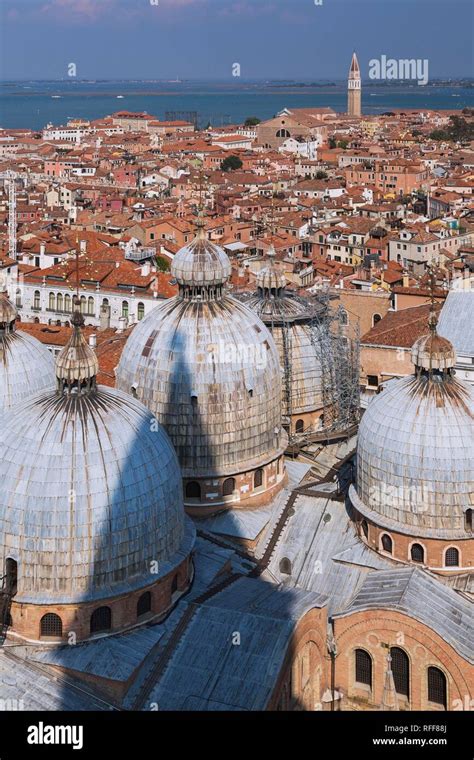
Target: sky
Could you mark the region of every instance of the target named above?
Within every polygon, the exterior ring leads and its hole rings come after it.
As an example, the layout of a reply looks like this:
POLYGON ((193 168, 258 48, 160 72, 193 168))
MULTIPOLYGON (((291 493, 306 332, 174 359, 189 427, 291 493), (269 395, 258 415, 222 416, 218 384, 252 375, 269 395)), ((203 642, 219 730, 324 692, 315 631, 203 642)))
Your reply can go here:
POLYGON ((474 76, 472 35, 474 6, 470 0, 0 0, 0 79, 59 79, 68 77, 68 64, 75 63, 77 78, 96 79, 215 79, 233 81, 233 64, 240 64, 240 81, 262 79, 332 80, 345 79, 353 49, 357 50, 363 78, 368 78, 369 60, 382 57, 428 59, 430 78, 474 76))

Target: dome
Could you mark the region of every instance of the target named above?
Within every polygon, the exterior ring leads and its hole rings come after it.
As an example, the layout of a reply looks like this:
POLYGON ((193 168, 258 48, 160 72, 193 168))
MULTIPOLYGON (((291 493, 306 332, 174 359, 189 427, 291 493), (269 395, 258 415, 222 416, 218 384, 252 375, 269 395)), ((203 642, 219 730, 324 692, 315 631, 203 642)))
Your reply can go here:
POLYGON ((178 455, 184 479, 192 479, 227 476, 261 467, 281 456, 286 444, 286 437, 281 426, 280 372, 278 354, 270 332, 251 310, 226 294, 222 287, 230 273, 230 263, 225 252, 204 238, 201 228, 195 241, 176 255, 172 269, 180 284, 179 295, 155 307, 134 329, 125 346, 117 372, 117 387, 138 397, 166 428, 178 455))
POLYGON ((435 332, 429 334, 421 337, 413 344, 411 355, 414 366, 428 370, 430 369, 442 371, 448 370, 454 367, 456 363, 456 353, 450 341, 442 337, 435 332))
MULTIPOLYGON (((139 401, 117 390, 96 386, 91 377, 82 375, 80 384, 63 376, 58 361, 58 391, 38 394, 4 417, 0 433, 1 457, 0 466, 0 553, 3 567, 7 557, 16 560, 18 567, 16 603, 67 604, 112 597, 150 585, 184 561, 192 548, 193 530, 184 514, 180 467, 168 436, 139 401)), ((77 334, 70 340, 77 345, 79 341, 77 334)))
POLYGON ((134 329, 125 346, 117 372, 117 387, 128 392, 134 392, 165 427, 173 442, 186 478, 207 474, 230 474, 239 469, 256 467, 285 448, 281 428, 280 377, 279 358, 272 336, 264 325, 252 311, 227 295, 220 300, 200 303, 173 298, 154 308, 134 329))
POLYGON ((268 291, 277 291, 286 286, 286 279, 283 273, 279 272, 275 267, 271 266, 272 267, 266 267, 260 270, 256 279, 257 288, 268 291))
POLYGON ((16 321, 18 314, 17 310, 9 299, 6 291, 0 291, 0 325, 4 329, 16 321))
POLYGON ((189 245, 181 248, 174 258, 171 267, 171 273, 180 286, 197 287, 223 285, 231 277, 231 266, 230 261, 223 249, 207 239, 204 228, 200 221, 198 234, 189 245))
MULTIPOLYGON (((58 378, 62 378, 66 384, 82 383, 97 376, 99 369, 99 363, 95 352, 87 343, 81 330, 75 329, 71 338, 63 349, 59 353, 56 360, 56 374, 58 378)), ((78 312, 74 312, 71 322, 74 327, 82 327, 84 324, 84 317, 78 312)))
POLYGON ((274 264, 275 251, 273 245, 266 255, 269 257, 269 264, 258 272, 256 280, 257 288, 267 296, 279 294, 282 288, 286 287, 286 279, 284 273, 277 269, 274 264))
POLYGON ((422 372, 416 375, 388 381, 383 392, 371 400, 360 424, 357 451, 357 493, 352 487, 351 492, 354 505, 361 514, 384 528, 435 538, 465 538, 464 523, 464 511, 474 506, 474 391, 469 385, 459 382, 453 376, 422 372))
POLYGON ((0 413, 7 410, 38 392, 54 388, 55 383, 54 362, 52 354, 40 341, 16 328, 17 310, 8 299, 6 292, 0 292, 0 413))
POLYGON ((321 364, 321 355, 320 342, 324 340, 319 311, 321 307, 305 298, 286 290, 286 279, 274 266, 271 259, 269 266, 261 270, 257 277, 257 292, 252 294, 244 293, 238 296, 239 300, 254 311, 270 330, 278 350, 282 382, 282 401, 283 413, 286 418, 292 417, 295 423, 302 416, 304 430, 319 428, 320 411, 323 406, 323 372, 321 364))

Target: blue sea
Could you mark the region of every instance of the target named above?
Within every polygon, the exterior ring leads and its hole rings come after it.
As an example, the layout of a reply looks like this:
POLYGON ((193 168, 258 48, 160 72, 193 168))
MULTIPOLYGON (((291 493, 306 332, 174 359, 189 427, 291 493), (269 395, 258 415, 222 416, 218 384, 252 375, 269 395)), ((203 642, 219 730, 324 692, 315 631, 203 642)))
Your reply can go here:
MULTIPOLYGON (((346 111, 347 93, 345 83, 328 86, 301 85, 303 83, 253 82, 224 83, 189 81, 87 81, 70 79, 62 81, 28 81, 0 83, 0 126, 4 128, 23 128, 42 129, 47 123, 64 124, 71 118, 96 119, 119 110, 147 112, 162 120, 172 112, 197 112, 199 126, 205 126, 209 123, 217 127, 232 123, 241 123, 250 115, 266 120, 285 107, 330 107, 339 112, 346 111)), ((473 90, 459 86, 445 87, 411 85, 401 86, 363 86, 362 102, 364 114, 377 114, 394 108, 411 109, 460 109, 473 106, 473 90)))

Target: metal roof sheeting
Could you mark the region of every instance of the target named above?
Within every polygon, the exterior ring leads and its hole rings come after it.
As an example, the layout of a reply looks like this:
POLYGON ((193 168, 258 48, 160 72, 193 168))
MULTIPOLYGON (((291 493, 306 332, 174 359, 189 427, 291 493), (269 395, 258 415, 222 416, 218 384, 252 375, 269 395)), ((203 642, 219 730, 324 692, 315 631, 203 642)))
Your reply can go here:
POLYGON ((278 353, 269 331, 252 311, 228 296, 215 301, 197 303, 176 297, 157 306, 136 326, 125 346, 117 372, 117 387, 129 393, 134 386, 138 397, 165 427, 175 447, 185 478, 232 474, 259 467, 281 454, 286 445, 286 436, 281 425, 281 385, 278 353))
POLYGON ((436 632, 469 662, 474 663, 474 654, 472 644, 472 635, 474 620, 473 604, 419 568, 405 568, 370 573, 353 599, 346 609, 334 617, 341 617, 357 611, 381 608, 396 610, 418 620, 436 632))
POLYGON ((37 396, 4 418, 0 433, 1 458, 0 465, 0 567, 7 556, 15 559, 19 565, 17 602, 46 603, 66 603, 104 598, 151 584, 182 562, 192 549, 195 534, 194 527, 184 513, 180 469, 168 436, 138 401, 118 391, 99 387, 97 394, 59 396, 53 393, 37 396))
POLYGON ((458 355, 461 354, 474 357, 474 291, 462 290, 457 292, 451 289, 441 311, 438 326, 438 332, 452 343, 458 355))
MULTIPOLYGON (((357 450, 357 496, 366 508, 380 516, 380 524, 390 520, 393 528, 407 531, 411 529, 419 536, 435 534, 439 538, 466 538, 464 526, 464 510, 473 506, 474 494, 474 388, 451 377, 444 379, 436 376, 431 379, 423 375, 419 377, 410 376, 388 382, 384 390, 371 401, 360 422, 357 450)), ((363 506, 358 508, 364 514, 363 506)))
POLYGON ((149 696, 150 703, 156 702, 159 710, 262 710, 266 707, 282 665, 296 621, 312 608, 324 606, 325 598, 315 594, 294 589, 281 589, 261 580, 242 578, 198 608, 190 622, 159 683, 149 696), (234 633, 240 634, 240 644, 233 643, 234 633))

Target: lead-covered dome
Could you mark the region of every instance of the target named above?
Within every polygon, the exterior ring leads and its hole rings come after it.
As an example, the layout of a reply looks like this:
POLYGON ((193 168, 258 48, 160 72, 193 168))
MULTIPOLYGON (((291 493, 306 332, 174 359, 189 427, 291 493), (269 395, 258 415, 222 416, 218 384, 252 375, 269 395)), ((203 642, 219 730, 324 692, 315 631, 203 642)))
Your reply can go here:
POLYGON ((416 375, 388 381, 384 391, 370 402, 360 424, 357 451, 357 488, 351 492, 354 505, 361 514, 382 527, 434 538, 465 538, 465 512, 474 507, 474 392, 472 387, 455 379, 451 372, 453 349, 444 338, 440 345, 435 334, 419 340, 412 353, 417 358, 416 375))
POLYGON ((17 329, 16 323, 18 314, 16 309, 9 299, 5 290, 0 290, 0 414, 33 395, 41 391, 54 388, 55 383, 54 360, 48 349, 32 336, 17 329))
MULTIPOLYGON (((95 379, 84 375, 64 375, 58 362, 58 391, 39 394, 5 416, 0 432, 0 564, 3 568, 8 558, 16 562, 18 569, 16 603, 45 604, 66 604, 105 599, 148 586, 168 573, 185 559, 192 547, 193 531, 184 513, 180 470, 176 455, 166 433, 140 402, 119 391, 95 385, 95 379)), ((94 367, 93 354, 76 326, 72 341, 90 367, 94 367)))
POLYGON ((198 288, 223 285, 231 277, 231 266, 230 261, 223 249, 207 239, 202 220, 198 220, 198 234, 190 244, 181 248, 174 258, 171 267, 171 273, 180 286, 198 288))
POLYGON ((319 319, 319 307, 307 299, 287 290, 285 276, 274 263, 275 254, 272 248, 268 253, 269 259, 268 265, 261 269, 256 278, 256 292, 239 294, 238 298, 255 312, 271 332, 278 351, 281 369, 282 391, 282 408, 285 423, 291 431, 306 432, 319 428, 324 405, 323 396, 323 371, 321 361, 321 343, 324 339, 324 330, 319 319))
MULTIPOLYGON (((177 452, 185 479, 219 478, 260 468, 281 456, 286 444, 286 437, 281 425, 280 372, 278 355, 271 333, 251 310, 226 294, 222 289, 230 273, 230 263, 224 251, 207 241, 200 230, 195 242, 178 253, 173 263, 173 272, 177 278, 184 261, 189 263, 190 276, 181 276, 179 295, 157 306, 136 326, 123 351, 117 373, 117 388, 137 395, 166 428, 177 452), (202 261, 213 262, 209 276, 202 277, 202 261), (205 279, 210 285, 202 285, 205 279)), ((223 500, 217 481, 211 489, 215 503, 223 500)), ((241 493, 238 482, 233 482, 234 498, 250 490, 248 486, 241 493)), ((271 477, 274 486, 278 479, 275 472, 271 477)))

